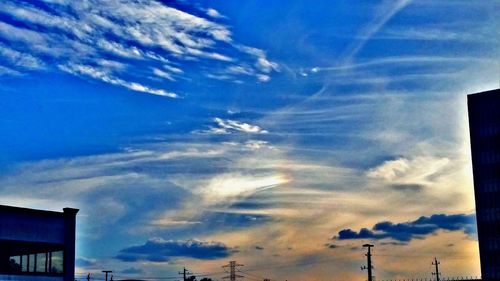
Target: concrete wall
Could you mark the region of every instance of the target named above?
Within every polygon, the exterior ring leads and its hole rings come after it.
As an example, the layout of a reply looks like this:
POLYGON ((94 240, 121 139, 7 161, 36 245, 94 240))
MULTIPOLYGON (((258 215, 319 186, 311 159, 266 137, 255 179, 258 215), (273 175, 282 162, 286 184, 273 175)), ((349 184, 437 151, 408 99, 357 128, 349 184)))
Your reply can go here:
POLYGON ((59 244, 63 244, 65 241, 65 235, 64 218, 62 215, 56 216, 41 216, 36 214, 7 212, 0 212, 0 239, 37 242, 41 242, 59 244))

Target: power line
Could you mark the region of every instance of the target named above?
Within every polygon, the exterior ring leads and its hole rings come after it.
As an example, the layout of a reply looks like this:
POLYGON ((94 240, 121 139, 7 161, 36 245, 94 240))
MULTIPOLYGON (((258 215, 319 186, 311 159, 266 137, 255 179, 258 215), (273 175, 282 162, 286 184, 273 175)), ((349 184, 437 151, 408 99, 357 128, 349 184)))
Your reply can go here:
MULTIPOLYGON (((142 277, 139 279, 146 280, 164 280, 179 279, 179 277, 177 276, 150 276, 146 277, 142 277)), ((198 277, 204 277, 209 276, 220 275, 225 273, 227 272, 220 271, 218 272, 212 272, 190 273, 189 271, 188 275, 194 275, 198 277)), ((85 279, 86 281, 89 274, 83 273, 82 273, 78 273, 74 276, 80 279, 85 279)), ((118 275, 114 274, 115 279, 116 278, 136 278, 135 276, 125 275, 118 275)), ((91 276, 90 275, 90 280, 106 280, 103 278, 98 278, 91 276)))
POLYGON ((244 277, 250 280, 257 281, 262 281, 263 279, 258 278, 246 275, 244 277))
POLYGON ((337 259, 338 258, 330 258, 326 259, 321 259, 313 261, 302 261, 290 263, 272 264, 268 266, 253 268, 247 269, 245 270, 246 272, 251 271, 261 271, 269 269, 285 268, 292 267, 305 266, 315 264, 325 263, 330 262, 337 259))
POLYGON ((237 270, 243 274, 255 277, 256 278, 260 278, 257 280, 268 280, 268 278, 265 278, 265 277, 254 274, 248 273, 245 271, 239 269, 237 270))
MULTIPOLYGON (((372 256, 389 257, 401 257, 405 258, 410 257, 420 258, 425 257, 429 257, 429 255, 423 254, 372 254, 372 256)), ((462 260, 469 259, 472 257, 463 255, 462 256, 458 256, 450 257, 449 259, 453 259, 462 260)), ((448 259, 448 257, 446 258, 448 259)))
POLYGON ((207 275, 215 275, 219 274, 228 273, 224 270, 220 271, 216 271, 200 272, 193 272, 192 274, 196 276, 207 275))
MULTIPOLYGON (((165 277, 157 276, 149 276, 147 277, 141 277, 141 279, 145 279, 162 280, 179 279, 179 277, 177 276, 169 276, 165 277)), ((113 276, 116 278, 138 278, 130 275, 118 275, 114 274, 113 276)), ((95 279, 97 279, 92 277, 91 280, 95 279)))

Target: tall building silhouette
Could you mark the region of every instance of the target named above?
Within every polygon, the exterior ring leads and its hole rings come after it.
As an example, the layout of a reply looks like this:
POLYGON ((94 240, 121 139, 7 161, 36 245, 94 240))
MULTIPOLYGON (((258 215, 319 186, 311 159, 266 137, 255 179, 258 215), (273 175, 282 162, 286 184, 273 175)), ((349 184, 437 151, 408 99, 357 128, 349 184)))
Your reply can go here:
POLYGON ((468 95, 468 104, 470 135, 472 157, 477 224, 482 276, 482 280, 500 280, 500 89, 468 95))

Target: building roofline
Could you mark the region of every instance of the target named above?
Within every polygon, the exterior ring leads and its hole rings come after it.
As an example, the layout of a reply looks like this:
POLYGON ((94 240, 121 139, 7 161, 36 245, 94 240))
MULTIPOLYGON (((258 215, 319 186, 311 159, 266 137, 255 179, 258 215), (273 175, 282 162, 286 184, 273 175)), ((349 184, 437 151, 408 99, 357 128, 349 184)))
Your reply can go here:
POLYGON ((0 205, 0 212, 5 211, 19 213, 33 214, 45 216, 61 216, 65 214, 66 213, 72 213, 76 214, 79 210, 78 209, 70 208, 65 208, 64 207, 63 212, 44 210, 21 207, 4 205, 0 205))
POLYGON ((495 96, 499 94, 500 92, 500 87, 499 89, 495 89, 486 91, 469 94, 466 96, 470 99, 471 98, 487 98, 492 96, 495 95, 495 96))

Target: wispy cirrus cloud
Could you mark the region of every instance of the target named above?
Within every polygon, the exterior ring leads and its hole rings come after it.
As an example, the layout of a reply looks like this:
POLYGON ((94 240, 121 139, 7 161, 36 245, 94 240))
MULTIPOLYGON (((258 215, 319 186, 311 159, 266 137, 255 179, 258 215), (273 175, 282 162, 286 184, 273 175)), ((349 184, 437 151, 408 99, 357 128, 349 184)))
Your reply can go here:
POLYGON ((367 173, 368 177, 384 181, 393 184, 405 184, 409 185, 414 184, 424 184, 430 181, 431 178, 436 178, 446 167, 451 161, 447 158, 418 157, 414 159, 408 159, 402 158, 386 161, 380 165, 371 169, 367 173))
POLYGON ((85 65, 71 64, 69 65, 64 65, 60 66, 60 69, 69 73, 79 76, 85 76, 99 80, 108 83, 115 85, 121 86, 134 91, 141 92, 163 96, 167 97, 174 98, 178 97, 178 95, 172 92, 168 92, 164 90, 160 89, 154 89, 139 83, 126 81, 122 79, 113 76, 107 73, 107 71, 101 68, 85 65))
POLYGON ((14 69, 8 68, 10 67, 0 66, 0 75, 18 76, 22 75, 22 73, 14 69))
POLYGON ((273 174, 256 174, 246 175, 239 173, 226 173, 213 177, 206 186, 199 191, 207 203, 211 205, 222 202, 226 203, 244 196, 252 195, 252 194, 282 185, 290 181, 285 176, 273 174))
POLYGON ((194 131, 195 133, 216 134, 226 134, 237 133, 258 134, 266 134, 269 132, 257 125, 254 125, 247 123, 235 120, 228 119, 224 119, 216 117, 212 120, 216 123, 216 126, 212 126, 207 130, 200 130, 194 131))
MULTIPOLYGON (((19 167, 17 176, 1 176, 0 181, 7 187, 2 190, 2 202, 13 204, 20 199, 10 195, 14 189, 19 191, 25 201, 34 200, 32 205, 51 209, 70 205, 82 208, 83 221, 87 217, 106 219, 110 223, 121 229, 130 229, 131 224, 137 224, 137 220, 141 220, 141 231, 160 229, 166 226, 187 227, 196 227, 202 223, 204 228, 207 218, 200 220, 201 216, 212 207, 221 203, 230 203, 288 182, 287 178, 274 171, 272 167, 258 170, 246 165, 233 170, 230 166, 237 160, 258 150, 275 151, 262 141, 239 142, 215 144, 201 143, 179 143, 143 150, 126 150, 119 153, 115 153, 45 161, 24 164, 19 167), (117 195, 113 189, 118 186, 124 188, 117 195), (116 224, 124 218, 130 219, 126 223, 116 224), (91 200, 93 205, 91 209, 85 207, 91 200), (170 211, 173 216, 163 216, 162 214, 170 211), (168 202, 167 206, 155 206, 168 202), (134 203, 130 204, 130 198, 134 198, 134 203), (148 204, 147 210, 142 208, 148 204)), ((84 229, 91 229, 94 236, 102 235, 95 221, 86 221, 84 229)))
POLYGON ((18 67, 22 69, 26 69, 31 70, 41 69, 45 67, 43 62, 37 58, 32 56, 29 54, 18 51, 8 47, 5 45, 0 43, 0 55, 3 59, 5 63, 11 67, 18 67))
POLYGON ((344 56, 343 62, 349 62, 365 45, 371 38, 375 34, 395 15, 407 6, 413 1, 411 0, 398 0, 396 1, 383 1, 375 10, 373 19, 358 32, 358 37, 362 39, 353 42, 344 52, 343 58, 344 56))
POLYGON ((318 66, 310 68, 310 73, 316 73, 324 71, 339 71, 357 69, 368 69, 378 67, 399 66, 399 67, 407 65, 424 65, 431 66, 434 64, 438 64, 461 65, 474 62, 479 63, 486 63, 490 60, 489 58, 471 57, 467 57, 461 56, 457 57, 451 56, 429 56, 424 55, 420 56, 409 56, 387 57, 372 58, 372 59, 361 61, 354 63, 345 65, 325 66, 322 67, 318 66))
MULTIPOLYGON (((63 71, 76 76, 97 80, 134 91, 175 98, 180 95, 168 90, 168 82, 175 81, 177 77, 196 71, 196 67, 183 65, 195 60, 211 73, 233 68, 244 67, 248 69, 247 73, 239 72, 228 72, 228 80, 235 80, 242 76, 253 77, 258 81, 270 80, 269 73, 277 68, 277 64, 268 60, 263 50, 247 46, 234 42, 229 27, 216 21, 223 16, 213 9, 208 9, 205 17, 196 13, 189 13, 154 0, 128 1, 114 0, 110 1, 90 0, 76 2, 70 1, 47 1, 40 3, 33 3, 10 1, 0 3, 0 37, 5 43, 0 50, 4 58, 0 61, 0 65, 22 73, 32 71, 63 71), (123 68, 111 69, 97 63, 102 59, 123 64, 123 68), (154 81, 151 76, 163 77, 168 81, 154 81), (211 61, 219 61, 221 66, 211 66, 211 61), (137 69, 139 62, 141 67, 137 69)), ((13 71, 2 71, 7 75, 13 71)))
POLYGON ((439 41, 448 41, 452 40, 459 41, 466 41, 477 40, 480 35, 466 34, 453 30, 448 30, 443 28, 429 27, 418 28, 412 27, 400 27, 396 28, 389 28, 374 37, 374 39, 393 40, 415 40, 432 41, 430 40, 439 41))

